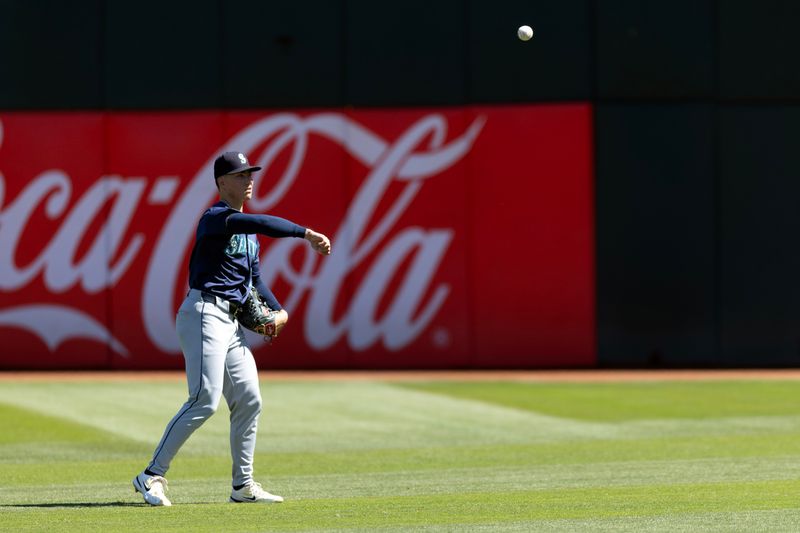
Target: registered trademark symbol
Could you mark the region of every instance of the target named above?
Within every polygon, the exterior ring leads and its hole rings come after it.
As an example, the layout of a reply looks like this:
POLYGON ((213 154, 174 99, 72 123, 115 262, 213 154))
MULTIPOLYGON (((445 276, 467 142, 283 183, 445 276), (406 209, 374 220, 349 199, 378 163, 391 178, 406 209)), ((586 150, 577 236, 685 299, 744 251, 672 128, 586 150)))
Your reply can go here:
POLYGON ((438 348, 445 348, 449 347, 451 343, 451 339, 449 331, 443 327, 439 327, 433 331, 431 336, 431 340, 434 346, 438 348))

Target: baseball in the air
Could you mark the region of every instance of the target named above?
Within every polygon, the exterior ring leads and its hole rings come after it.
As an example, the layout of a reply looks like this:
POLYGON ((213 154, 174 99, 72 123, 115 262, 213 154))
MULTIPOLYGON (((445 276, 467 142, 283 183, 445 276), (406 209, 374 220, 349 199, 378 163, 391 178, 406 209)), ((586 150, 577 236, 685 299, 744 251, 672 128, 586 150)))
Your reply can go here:
POLYGON ((533 30, 530 26, 524 25, 518 28, 518 35, 519 39, 523 41, 527 41, 531 39, 533 35, 533 30))

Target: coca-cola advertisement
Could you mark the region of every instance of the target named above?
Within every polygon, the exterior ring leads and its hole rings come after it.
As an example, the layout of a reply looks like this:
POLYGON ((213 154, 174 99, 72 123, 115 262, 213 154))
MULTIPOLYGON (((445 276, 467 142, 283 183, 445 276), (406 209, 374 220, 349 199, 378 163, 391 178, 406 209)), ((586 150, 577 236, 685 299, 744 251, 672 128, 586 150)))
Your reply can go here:
POLYGON ((264 170, 256 173, 253 195, 243 210, 279 216, 331 236, 332 255, 316 255, 302 239, 261 237, 261 276, 291 317, 280 337, 269 343, 254 333, 248 337, 260 369, 519 368, 592 366, 595 362, 593 199, 591 108, 586 104, 425 109, 162 112, 0 112, 0 369, 178 369, 184 365, 175 329, 175 314, 188 289, 188 263, 200 215, 218 199, 212 168, 214 159, 225 150, 242 152, 264 170))

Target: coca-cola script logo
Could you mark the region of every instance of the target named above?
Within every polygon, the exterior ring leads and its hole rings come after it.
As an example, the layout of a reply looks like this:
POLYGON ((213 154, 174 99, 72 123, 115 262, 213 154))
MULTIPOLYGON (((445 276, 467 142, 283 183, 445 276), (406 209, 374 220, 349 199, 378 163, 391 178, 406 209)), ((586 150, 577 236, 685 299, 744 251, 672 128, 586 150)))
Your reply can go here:
MULTIPOLYGON (((196 229, 185 221, 196 219, 218 194, 210 177, 214 158, 222 151, 243 151, 257 165, 269 169, 280 153, 290 152, 289 162, 277 181, 267 191, 257 191, 247 207, 252 212, 279 211, 278 205, 297 180, 306 159, 309 137, 317 135, 334 142, 369 169, 332 238, 335 251, 315 270, 319 258, 299 239, 285 239, 273 242, 260 258, 271 267, 261 274, 267 286, 281 275, 292 287, 282 303, 290 310, 305 296, 309 297, 303 322, 305 342, 315 350, 324 350, 343 338, 353 350, 364 350, 380 342, 389 350, 401 349, 420 335, 448 297, 449 286, 443 282, 431 288, 431 283, 454 235, 451 228, 395 227, 427 180, 448 168, 467 155, 486 121, 478 116, 461 134, 447 142, 448 121, 440 114, 424 115, 391 143, 344 114, 320 113, 307 116, 280 112, 257 121, 242 130, 208 157, 182 191, 155 242, 148 242, 144 234, 128 232, 148 184, 144 178, 106 175, 100 177, 73 203, 73 184, 68 174, 56 167, 39 173, 15 198, 6 199, 6 180, 0 168, 0 288, 8 293, 22 290, 40 276, 49 292, 56 294, 78 287, 87 294, 94 294, 120 283, 139 254, 152 250, 141 291, 140 312, 147 338, 161 351, 174 354, 180 351, 174 329, 174 296, 179 285, 185 253, 196 229), (23 231, 37 210, 59 226, 33 261, 20 266, 15 260, 23 231), (345 277, 369 257, 375 257, 343 313, 333 314, 345 277), (402 183, 402 191, 367 232, 366 226, 391 183, 402 183), (78 257, 77 250, 101 208, 109 211, 88 250, 78 257), (402 279, 386 311, 377 320, 375 311, 393 277, 402 279), (305 251, 302 268, 294 268, 289 260, 298 246, 305 251), (407 265, 405 272, 397 272, 401 264, 407 265)), ((128 357, 132 350, 112 335, 109 328, 82 310, 63 303, 41 302, 7 306, 0 311, 0 326, 22 328, 38 336, 52 351, 68 339, 87 339, 108 344, 119 356, 128 357)), ((179 186, 179 179, 161 177, 145 199, 152 204, 172 201, 179 186)), ((5 132, 0 122, 0 147, 5 132)))

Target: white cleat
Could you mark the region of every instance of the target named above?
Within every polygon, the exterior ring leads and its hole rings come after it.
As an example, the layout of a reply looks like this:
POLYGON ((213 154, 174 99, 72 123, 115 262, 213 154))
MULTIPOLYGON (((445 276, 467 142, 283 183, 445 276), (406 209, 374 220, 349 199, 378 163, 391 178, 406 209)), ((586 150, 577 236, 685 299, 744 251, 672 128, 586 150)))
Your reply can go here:
POLYGON ((230 501, 236 503, 278 503, 283 502, 283 497, 269 493, 262 488, 261 484, 250 480, 245 486, 239 489, 233 489, 230 497, 230 501))
POLYGON ((132 482, 136 491, 142 493, 145 502, 153 506, 172 506, 170 500, 166 497, 165 492, 167 489, 167 480, 160 476, 151 476, 143 472, 134 477, 132 482))

